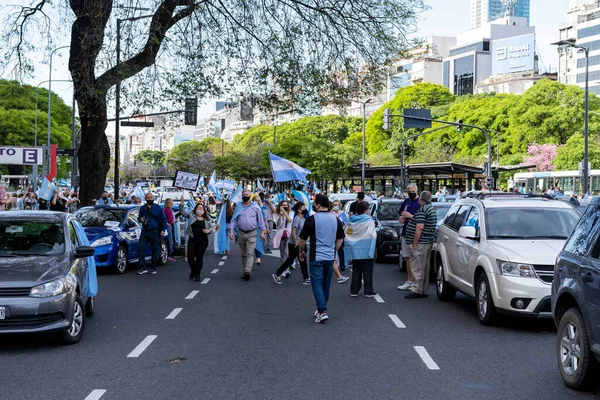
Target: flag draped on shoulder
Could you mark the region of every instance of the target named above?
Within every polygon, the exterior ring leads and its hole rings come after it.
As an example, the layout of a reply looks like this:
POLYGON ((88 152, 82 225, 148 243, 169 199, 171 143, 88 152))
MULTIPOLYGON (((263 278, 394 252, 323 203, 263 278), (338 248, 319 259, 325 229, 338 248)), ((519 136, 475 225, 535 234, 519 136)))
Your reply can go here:
POLYGON ((308 193, 301 191, 296 190, 292 190, 292 194, 293 194, 296 200, 301 201, 304 203, 310 214, 312 207, 312 205, 308 193))
POLYGON ((312 172, 300 166, 291 161, 273 154, 269 152, 269 157, 273 175, 275 183, 276 182, 301 181, 306 182, 306 176, 312 172))
POLYGON ((229 251, 229 241, 227 229, 226 216, 226 207, 222 206, 218 214, 216 222, 215 231, 215 235, 213 243, 214 245, 214 254, 222 254, 226 251, 229 251))
POLYGON ((54 195, 54 193, 56 189, 56 185, 45 177, 44 176, 42 184, 40 188, 37 193, 38 197, 44 199, 48 201, 50 201, 54 195))
POLYGON ((374 258, 377 235, 373 219, 368 215, 352 215, 346 227, 346 236, 344 242, 344 249, 346 260, 365 259, 370 259, 374 258))
POLYGON ((216 169, 212 174, 208 184, 208 187, 209 191, 213 192, 216 200, 221 202, 220 194, 218 189, 216 186, 217 181, 216 174, 216 169))

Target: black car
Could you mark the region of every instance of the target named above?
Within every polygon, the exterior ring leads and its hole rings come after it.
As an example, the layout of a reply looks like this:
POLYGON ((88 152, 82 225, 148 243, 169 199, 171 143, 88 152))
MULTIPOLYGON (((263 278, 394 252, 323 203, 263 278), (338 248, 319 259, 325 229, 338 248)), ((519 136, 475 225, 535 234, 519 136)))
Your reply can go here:
POLYGON ((382 198, 377 201, 373 213, 373 217, 376 222, 377 232, 376 251, 375 255, 376 261, 380 262, 384 260, 387 255, 391 255, 398 256, 399 236, 402 228, 399 222, 399 211, 404 199, 392 198, 382 198))
POLYGON ((594 198, 586 209, 558 257, 556 262, 552 287, 552 312, 558 331, 556 346, 558 367, 562 378, 567 386, 577 389, 583 389, 598 384, 598 377, 600 373, 600 198, 594 198))
POLYGON ((41 211, 0 212, 0 333, 53 332, 57 340, 65 344, 72 344, 80 341, 85 328, 86 316, 94 315, 97 286, 94 259, 94 248, 90 246, 82 227, 73 215, 61 212, 41 211))

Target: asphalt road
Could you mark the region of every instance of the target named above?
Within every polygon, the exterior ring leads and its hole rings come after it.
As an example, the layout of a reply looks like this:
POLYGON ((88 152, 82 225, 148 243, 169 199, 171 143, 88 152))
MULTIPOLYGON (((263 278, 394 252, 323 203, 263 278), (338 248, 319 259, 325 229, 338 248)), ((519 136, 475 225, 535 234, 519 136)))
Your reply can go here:
POLYGON ((202 276, 204 283, 188 281, 188 266, 180 260, 160 269, 157 275, 136 276, 134 267, 126 275, 101 274, 96 316, 88 319, 84 339, 74 346, 58 346, 48 335, 13 335, 0 337, 0 399, 103 399, 463 399, 574 399, 595 398, 599 393, 579 393, 566 388, 559 377, 554 354, 555 330, 551 321, 507 319, 498 327, 484 327, 478 322, 474 301, 459 295, 455 302, 444 303, 437 301, 433 284, 427 299, 407 300, 395 287, 406 280, 394 261, 375 265, 375 286, 380 298, 349 297, 349 283, 333 283, 329 307, 330 320, 325 324, 315 324, 313 315, 315 306, 310 287, 302 285, 299 270, 279 286, 269 277, 278 265, 279 258, 265 256, 259 270, 255 270, 249 283, 240 279, 242 270, 238 249, 234 246, 227 259, 207 253, 202 276))

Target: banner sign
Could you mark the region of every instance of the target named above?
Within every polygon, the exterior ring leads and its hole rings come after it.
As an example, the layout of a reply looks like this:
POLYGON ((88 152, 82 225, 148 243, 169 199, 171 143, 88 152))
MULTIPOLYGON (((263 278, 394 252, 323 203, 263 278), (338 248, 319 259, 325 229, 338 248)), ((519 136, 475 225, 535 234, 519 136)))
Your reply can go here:
POLYGON ((195 191, 197 187, 199 179, 199 174, 196 174, 188 172, 180 171, 176 171, 175 181, 173 186, 193 191, 195 191))
POLYGON ((492 57, 492 76, 527 71, 535 70, 535 34, 525 35, 492 41, 491 49, 492 57))
POLYGON ((43 147, 27 147, 5 146, 0 146, 0 165, 43 165, 43 147))

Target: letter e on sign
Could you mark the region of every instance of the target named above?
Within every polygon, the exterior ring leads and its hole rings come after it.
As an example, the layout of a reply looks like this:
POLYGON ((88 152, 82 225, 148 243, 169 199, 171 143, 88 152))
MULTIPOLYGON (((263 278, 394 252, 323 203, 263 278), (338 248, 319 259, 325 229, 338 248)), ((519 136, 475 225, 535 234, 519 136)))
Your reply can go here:
POLYGON ((38 153, 36 149, 23 149, 23 164, 32 164, 36 165, 38 161, 38 153))

